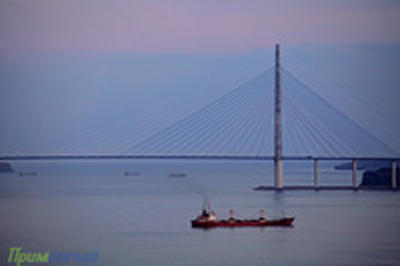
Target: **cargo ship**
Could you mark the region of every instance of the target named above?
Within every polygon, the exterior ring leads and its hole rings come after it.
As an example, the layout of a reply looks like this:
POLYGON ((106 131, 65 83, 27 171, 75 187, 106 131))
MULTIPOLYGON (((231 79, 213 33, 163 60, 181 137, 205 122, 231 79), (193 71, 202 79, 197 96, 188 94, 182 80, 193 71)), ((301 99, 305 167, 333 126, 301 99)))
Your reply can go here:
POLYGON ((270 226, 291 227, 295 218, 293 217, 283 217, 276 219, 269 219, 264 216, 264 211, 260 209, 260 217, 257 219, 245 219, 243 220, 239 219, 235 219, 233 214, 233 210, 230 210, 230 218, 225 220, 217 220, 215 216, 215 211, 208 212, 205 208, 202 212, 203 213, 190 222, 193 228, 200 228, 207 229, 219 227, 261 227, 270 226))

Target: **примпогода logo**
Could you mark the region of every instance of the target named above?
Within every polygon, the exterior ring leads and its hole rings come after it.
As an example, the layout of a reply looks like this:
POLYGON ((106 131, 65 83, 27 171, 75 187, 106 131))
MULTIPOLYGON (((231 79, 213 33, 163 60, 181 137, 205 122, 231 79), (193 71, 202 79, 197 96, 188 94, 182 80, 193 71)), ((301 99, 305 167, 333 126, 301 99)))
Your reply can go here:
POLYGON ((23 263, 36 263, 34 264, 41 263, 93 263, 97 262, 99 257, 98 252, 84 252, 86 253, 74 252, 70 253, 49 251, 43 252, 29 252, 23 251, 23 247, 9 247, 8 263, 14 263, 19 266, 23 263))

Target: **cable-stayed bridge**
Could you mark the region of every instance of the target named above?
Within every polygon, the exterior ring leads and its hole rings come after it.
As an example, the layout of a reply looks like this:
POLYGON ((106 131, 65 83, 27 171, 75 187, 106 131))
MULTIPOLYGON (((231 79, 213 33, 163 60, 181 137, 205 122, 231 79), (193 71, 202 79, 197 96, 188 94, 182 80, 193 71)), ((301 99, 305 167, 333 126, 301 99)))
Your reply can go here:
POLYGON ((318 161, 323 160, 351 160, 353 164, 353 186, 357 187, 357 162, 361 160, 383 160, 392 162, 392 186, 396 189, 396 161, 400 159, 400 154, 364 128, 318 94, 304 82, 280 65, 279 45, 277 46, 275 67, 267 70, 192 114, 169 126, 135 143, 127 143, 119 152, 83 154, 67 151, 58 153, 34 155, 36 154, 1 155, 0 160, 43 160, 66 159, 176 159, 275 160, 275 186, 278 190, 283 188, 282 160, 314 160, 314 176, 315 186, 318 187, 318 161))

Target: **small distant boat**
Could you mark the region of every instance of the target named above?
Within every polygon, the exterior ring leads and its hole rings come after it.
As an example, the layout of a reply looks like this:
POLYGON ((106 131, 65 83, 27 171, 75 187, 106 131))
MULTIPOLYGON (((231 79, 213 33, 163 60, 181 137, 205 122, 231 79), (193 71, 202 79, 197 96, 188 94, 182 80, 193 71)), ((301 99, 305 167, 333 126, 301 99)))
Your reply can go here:
POLYGON ((171 173, 167 176, 170 178, 186 178, 187 176, 187 174, 185 173, 171 173))
POLYGON ((192 228, 200 228, 207 229, 219 227, 258 227, 273 226, 288 227, 292 226, 293 222, 295 218, 293 217, 284 217, 276 219, 268 219, 264 217, 262 209, 260 212, 260 218, 256 219, 246 219, 242 220, 233 218, 233 210, 230 211, 230 218, 225 220, 219 220, 215 219, 215 214, 212 210, 210 213, 206 210, 204 208, 202 214, 195 219, 191 221, 192 228))
POLYGON ((14 172, 14 170, 9 163, 5 162, 0 162, 0 173, 10 173, 14 172))
POLYGON ((140 172, 132 171, 125 171, 124 174, 124 176, 140 176, 140 172))
POLYGON ((29 171, 27 172, 19 172, 18 175, 21 176, 37 176, 38 174, 37 172, 29 171))

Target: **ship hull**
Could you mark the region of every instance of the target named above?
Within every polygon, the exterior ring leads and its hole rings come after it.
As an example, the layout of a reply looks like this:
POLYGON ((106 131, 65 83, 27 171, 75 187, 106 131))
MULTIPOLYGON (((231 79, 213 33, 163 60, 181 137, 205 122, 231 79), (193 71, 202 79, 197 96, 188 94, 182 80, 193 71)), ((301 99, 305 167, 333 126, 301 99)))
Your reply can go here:
POLYGON ((209 221, 205 221, 193 220, 192 219, 191 224, 193 228, 203 228, 208 229, 206 228, 227 227, 256 227, 277 226, 288 227, 292 226, 294 219, 293 217, 287 217, 289 218, 284 218, 273 220, 225 220, 209 221))

